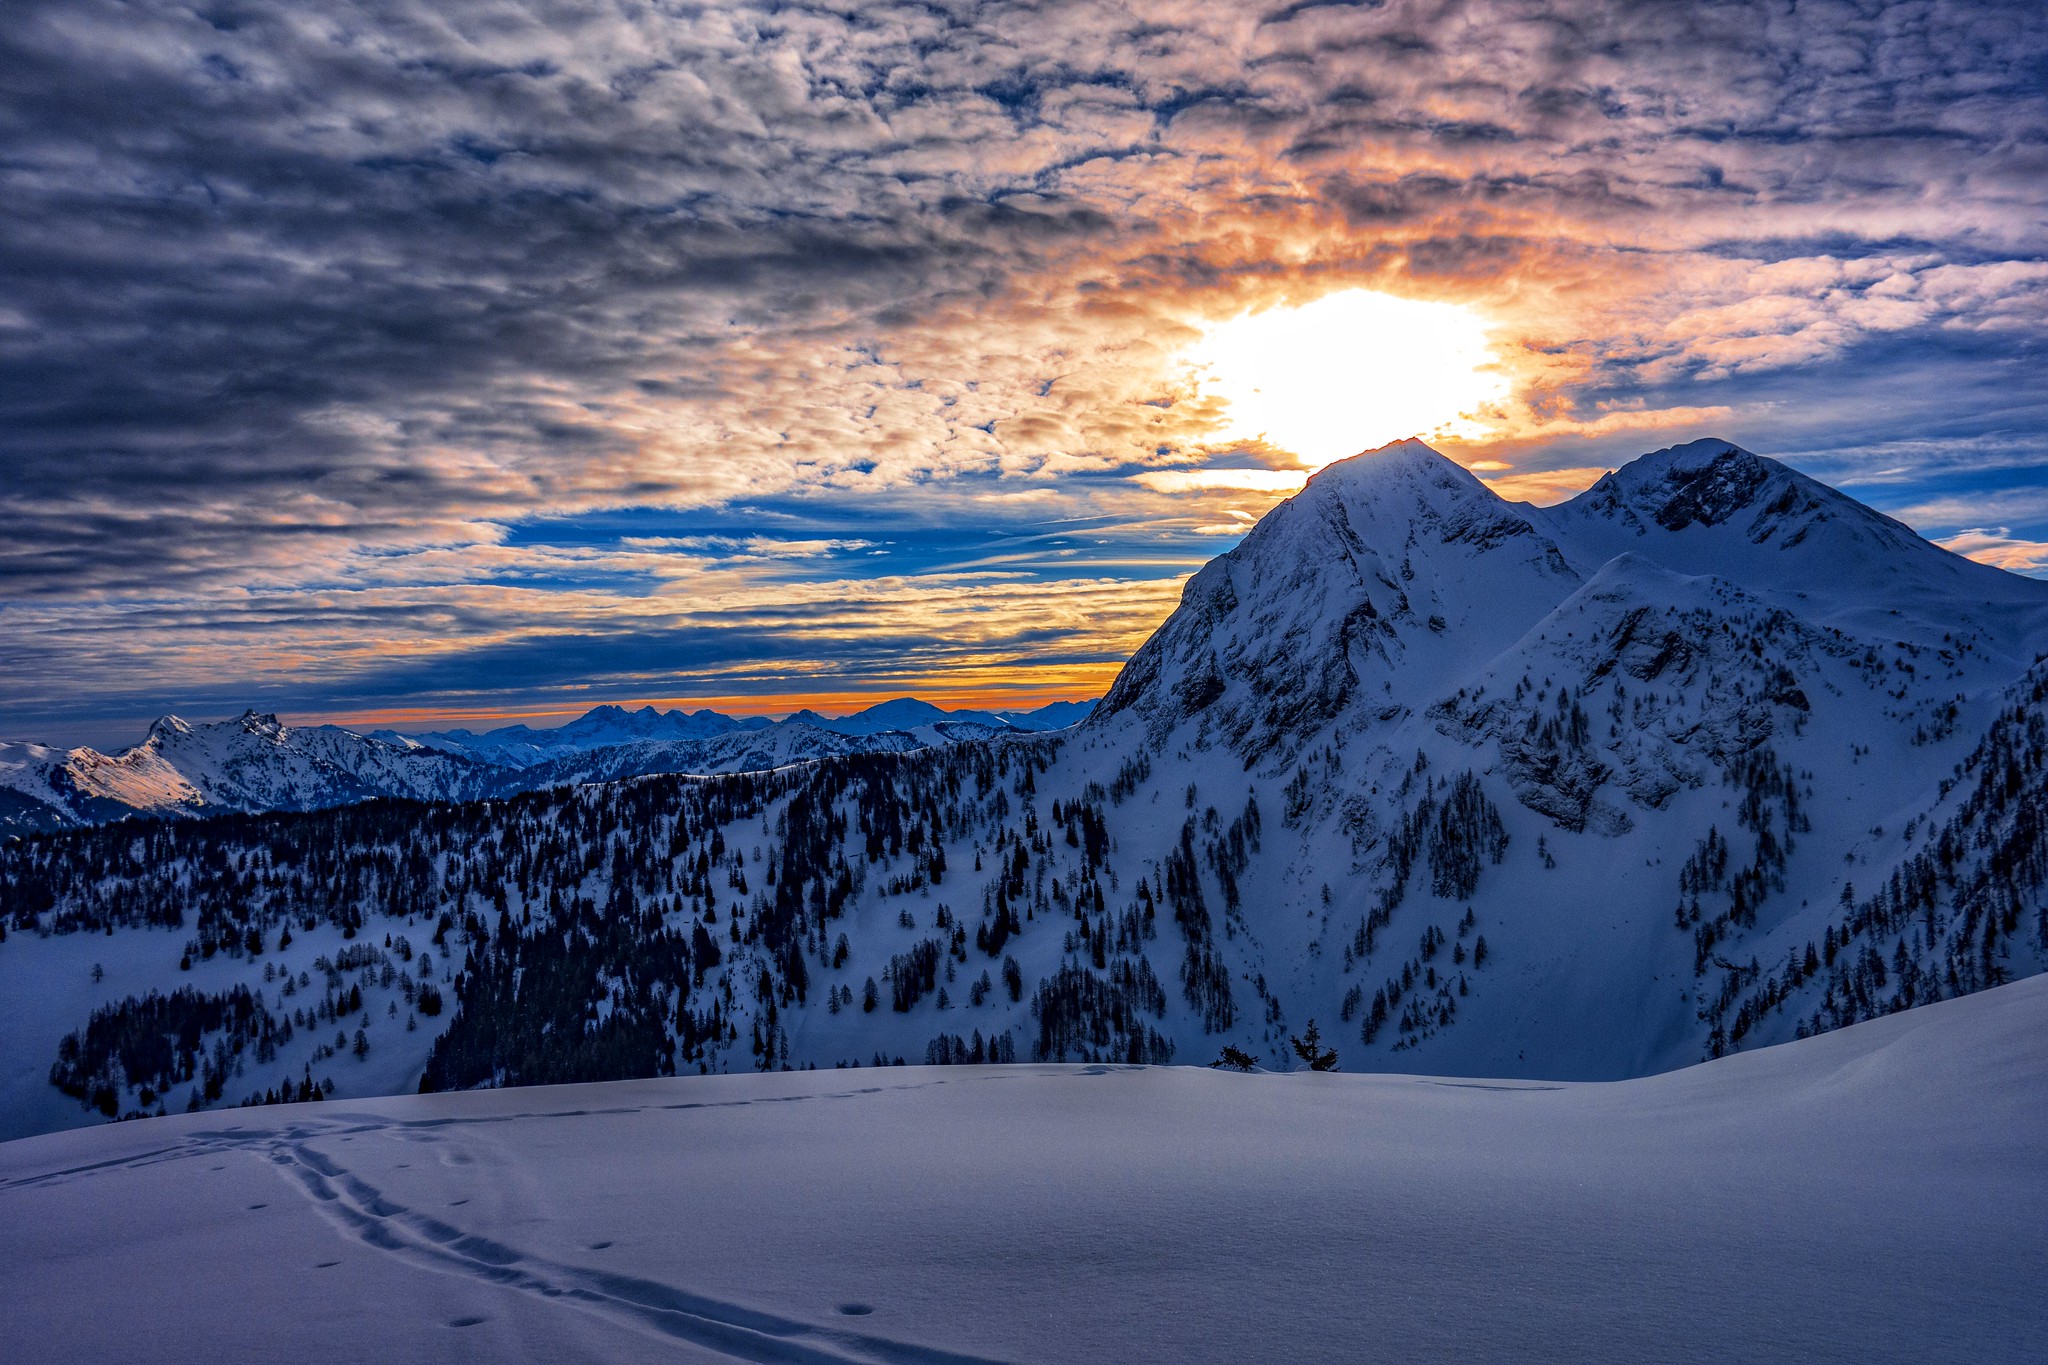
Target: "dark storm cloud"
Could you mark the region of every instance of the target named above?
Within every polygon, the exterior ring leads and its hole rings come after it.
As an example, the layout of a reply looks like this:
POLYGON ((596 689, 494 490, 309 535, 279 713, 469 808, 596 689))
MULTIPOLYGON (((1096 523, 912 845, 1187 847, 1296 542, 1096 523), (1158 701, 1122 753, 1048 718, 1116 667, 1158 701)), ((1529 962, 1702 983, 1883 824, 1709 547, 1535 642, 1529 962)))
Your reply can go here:
MULTIPOLYGON (((774 593, 761 569, 697 550, 590 560, 518 544, 521 529, 596 508, 736 506, 792 490, 921 500, 929 518, 1184 517, 1183 528, 1261 509, 1078 476, 1199 460, 1212 413, 1174 388, 1170 361, 1197 321, 1343 284, 1376 285, 1481 305, 1522 345, 1498 446, 1530 471, 1581 466, 1706 413, 1728 413, 1843 477, 1942 478, 1930 431, 1987 460, 2037 460, 2048 417, 2010 402, 1972 428, 1932 412, 1933 395, 1984 389, 1984 357, 2038 356, 2048 324, 2048 16, 2037 3, 1638 4, 1428 0, 1392 4, 972 3, 709 6, 639 0, 14 0, 0 29, 0 617, 11 651, 0 704, 19 733, 55 689, 93 685, 168 696, 228 679, 333 699, 378 669, 430 690, 557 641, 567 674, 611 669, 608 640, 666 658, 665 625, 634 618, 636 596, 687 571, 722 592, 774 593), (1899 432, 1870 430, 1871 394, 1894 395, 1900 348, 1924 355, 1899 432), (335 638, 402 657, 338 659, 335 638), (485 590, 509 575, 533 591, 515 601, 485 590), (1865 419, 1830 445, 1830 413, 1865 419)), ((847 639, 800 612, 727 640, 762 665, 855 658, 847 639)), ((1043 650, 1021 606, 996 658, 1043 650)), ((1142 628, 1135 615, 1082 654, 1142 628)))

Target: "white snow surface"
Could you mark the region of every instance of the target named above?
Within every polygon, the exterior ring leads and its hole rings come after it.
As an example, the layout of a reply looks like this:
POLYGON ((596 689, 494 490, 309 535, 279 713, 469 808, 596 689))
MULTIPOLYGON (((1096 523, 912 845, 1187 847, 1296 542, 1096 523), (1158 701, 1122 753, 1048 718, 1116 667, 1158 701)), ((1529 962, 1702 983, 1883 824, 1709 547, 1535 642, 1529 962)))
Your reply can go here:
POLYGON ((2035 1361, 2048 1334, 2048 1051, 2048 980, 2036 979, 1646 1080, 1572 1083, 1077 1066, 870 1069, 675 1079, 306 1105, 148 1120, 0 1144, 0 1335, 13 1362, 291 1360, 1189 1361, 1440 1359, 1570 1361, 2035 1361))

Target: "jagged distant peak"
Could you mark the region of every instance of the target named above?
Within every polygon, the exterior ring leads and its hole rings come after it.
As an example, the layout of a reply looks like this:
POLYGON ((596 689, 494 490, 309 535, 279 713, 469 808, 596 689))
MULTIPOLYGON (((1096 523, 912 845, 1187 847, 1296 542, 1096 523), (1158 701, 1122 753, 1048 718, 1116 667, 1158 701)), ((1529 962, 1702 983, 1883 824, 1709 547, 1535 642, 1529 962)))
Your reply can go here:
POLYGON ((287 728, 275 713, 264 713, 251 708, 240 715, 235 723, 243 732, 277 740, 283 736, 287 728))
POLYGON ((663 712, 648 704, 635 709, 614 703, 603 703, 592 707, 562 728, 566 731, 584 731, 604 727, 620 727, 632 730, 643 730, 676 723, 687 715, 681 711, 663 712))

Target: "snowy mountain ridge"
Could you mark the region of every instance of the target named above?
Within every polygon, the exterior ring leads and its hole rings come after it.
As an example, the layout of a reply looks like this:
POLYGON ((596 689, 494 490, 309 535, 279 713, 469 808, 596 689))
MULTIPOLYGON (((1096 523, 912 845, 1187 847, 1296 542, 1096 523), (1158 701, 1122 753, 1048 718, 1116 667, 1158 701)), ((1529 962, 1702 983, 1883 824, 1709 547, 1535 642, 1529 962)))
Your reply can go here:
POLYGON ((7 828, 54 828, 141 813, 177 816, 216 810, 296 810, 389 796, 429 800, 467 800, 487 794, 494 784, 489 768, 462 756, 362 735, 334 726, 295 727, 252 710, 231 721, 194 726, 172 715, 157 720, 142 743, 110 756, 84 747, 66 750, 32 744, 0 743, 0 784, 13 799, 12 809, 0 811, 0 833, 7 828))
POLYGON ((461 754, 498 766, 522 767, 573 752, 648 741, 675 742, 702 740, 771 724, 767 717, 736 718, 708 709, 659 711, 648 705, 632 711, 618 705, 599 705, 567 724, 552 728, 536 728, 522 724, 500 727, 479 734, 465 729, 435 732, 402 733, 387 730, 373 732, 373 737, 461 754))
POLYGON ((143 743, 117 753, 0 741, 0 832, 63 828, 139 814, 160 817, 232 811, 307 810, 384 797, 456 802, 565 784, 664 773, 715 773, 760 769, 854 752, 903 752, 923 746, 1064 728, 1084 718, 1093 703, 1060 703, 1026 712, 950 711, 907 697, 833 719, 805 711, 784 720, 601 705, 561 727, 542 730, 518 724, 483 732, 359 732, 335 725, 293 726, 252 710, 231 721, 194 725, 172 715, 155 721, 143 743))
MULTIPOLYGON (((2048 963, 2048 586, 1965 562, 1778 463, 1711 441, 1645 456, 1558 509, 1511 504, 1418 441, 1333 464, 1203 571, 1083 725, 1036 737, 951 721, 951 734, 850 737, 801 724, 685 743, 735 746, 729 776, 681 777, 583 754, 533 792, 414 813, 372 806, 206 827, 80 830, 0 849, 0 897, 12 925, 0 962, 117 957, 90 998, 119 1013, 140 990, 195 983, 186 1005, 244 1048, 153 1072, 147 1095, 80 1031, 63 1102, 145 1108, 171 1084, 188 1104, 397 1073, 433 1088, 897 1059, 1211 1061, 1227 1046, 1274 1066, 1312 1018, 1351 1068, 1590 1080, 1642 1075, 1980 990, 2048 963), (66 946, 71 931, 111 929, 127 947, 66 946), (276 968, 315 994, 307 1004, 260 975, 276 968), (254 1003, 240 1015, 212 1003, 240 983, 254 1003)), ((33 1017, 45 1058, 80 1018, 33 1017)))

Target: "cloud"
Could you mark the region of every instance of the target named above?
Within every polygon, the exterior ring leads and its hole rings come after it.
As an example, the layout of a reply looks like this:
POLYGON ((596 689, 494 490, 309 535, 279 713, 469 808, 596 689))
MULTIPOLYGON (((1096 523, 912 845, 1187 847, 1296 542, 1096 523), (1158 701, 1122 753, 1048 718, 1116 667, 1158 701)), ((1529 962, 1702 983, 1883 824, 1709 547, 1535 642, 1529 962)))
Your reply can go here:
POLYGON ((2048 542, 2013 537, 2008 527, 1968 528, 1934 543, 1979 562, 2017 573, 2034 573, 2048 570, 2048 542))
POLYGON ((1304 486, 1311 471, 1298 471, 1218 467, 1214 468, 1148 471, 1131 476, 1131 481, 1156 492, 1168 494, 1222 489, 1282 493, 1292 493, 1304 486))
POLYGON ((1481 475, 1491 490, 1508 500, 1548 505, 1563 501, 1583 491, 1610 470, 1605 465, 1551 470, 1518 474, 1485 474, 1481 475))
POLYGON ((627 550, 680 550, 705 553, 724 559, 797 560, 819 558, 874 548, 874 541, 842 538, 774 539, 762 536, 733 537, 729 536, 621 537, 620 545, 627 550))
MULTIPOLYGON (((843 594, 896 566, 866 508, 890 507, 893 531, 959 524, 1015 537, 1082 515, 1165 529, 1186 558, 1286 492, 1279 471, 1219 468, 1227 409, 1180 362, 1207 323, 1353 286, 1463 303, 1485 318, 1510 391, 1456 456, 1509 466, 1495 486, 1557 491, 1596 460, 1625 458, 1637 433, 1716 432, 1877 487, 1898 503, 1960 500, 1955 527, 1994 520, 1959 479, 1975 460, 2038 461, 2048 403, 2030 396, 2048 335, 2048 183, 2036 130, 2048 123, 2048 14, 2037 5, 1712 6, 1457 0, 1249 7, 1162 0, 649 6, 628 0, 16 1, 0 34, 0 196, 0 625, 11 647, 2 701, 26 724, 66 691, 167 699, 217 685, 338 699, 366 673, 327 662, 348 638, 391 659, 501 647, 535 614, 597 675, 613 630, 666 649, 656 598, 726 582, 785 599, 829 569, 843 594), (704 519, 665 543, 543 543, 533 527, 651 509, 704 519), (804 526, 768 535, 768 504, 807 499, 804 526)), ((747 641, 759 672, 854 658, 813 612, 747 641)), ((1164 572, 1135 533, 1081 575, 1106 584, 1164 572)), ((1138 636, 1161 604, 1135 588, 1113 638, 1138 636)))
POLYGON ((1973 534, 1969 523, 1987 506, 1995 507, 2008 516, 2034 522, 2048 521, 2048 488, 1983 489, 1932 498, 1895 508, 1890 514, 1916 528, 1946 531, 1958 527, 1950 534, 1973 534))

